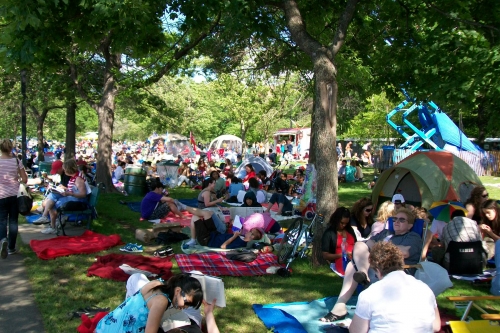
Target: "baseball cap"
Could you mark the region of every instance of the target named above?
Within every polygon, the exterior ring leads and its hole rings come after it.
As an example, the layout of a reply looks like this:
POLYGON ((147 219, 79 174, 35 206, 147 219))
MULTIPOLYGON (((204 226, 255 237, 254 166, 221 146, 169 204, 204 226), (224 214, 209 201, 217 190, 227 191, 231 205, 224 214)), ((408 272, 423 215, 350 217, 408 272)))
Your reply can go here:
POLYGON ((392 198, 392 202, 395 203, 404 203, 405 201, 405 200, 402 194, 394 194, 392 198))
POLYGON ((63 162, 61 160, 57 160, 52 163, 50 174, 53 175, 57 173, 61 170, 63 166, 63 162))

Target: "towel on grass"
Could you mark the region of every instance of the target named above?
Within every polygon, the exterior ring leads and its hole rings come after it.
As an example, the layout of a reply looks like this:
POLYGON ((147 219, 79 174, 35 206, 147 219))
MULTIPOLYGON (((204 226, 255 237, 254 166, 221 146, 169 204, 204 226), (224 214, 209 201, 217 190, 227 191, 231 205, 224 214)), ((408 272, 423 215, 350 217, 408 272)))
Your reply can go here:
POLYGON ((280 266, 277 261, 277 256, 272 253, 259 253, 258 258, 249 263, 227 259, 224 253, 208 252, 210 253, 188 254, 190 255, 180 254, 174 255, 181 272, 188 272, 194 270, 200 271, 204 274, 214 276, 249 276, 266 275, 266 269, 273 266, 280 266))
MULTIPOLYGON (((328 313, 333 307, 338 297, 328 297, 308 302, 279 303, 263 305, 259 304, 253 304, 252 307, 257 315, 268 329, 274 328, 274 333, 301 333, 324 332, 348 332, 348 330, 328 323, 320 322, 319 319, 328 313)), ((349 317, 352 317, 354 313, 354 307, 357 301, 357 297, 352 297, 348 303, 348 307, 349 317)))
POLYGON ((61 236, 45 240, 30 240, 30 246, 39 258, 45 260, 52 259, 63 256, 68 256, 74 254, 86 254, 98 252, 118 245, 123 244, 119 235, 115 234, 107 236, 87 230, 80 236, 73 236, 69 237, 65 236, 61 236))
POLYGON ((126 264, 134 268, 150 272, 159 276, 166 281, 173 275, 171 271, 172 265, 169 257, 165 258, 153 257, 146 257, 141 255, 127 254, 110 254, 108 255, 96 257, 97 261, 90 266, 87 271, 87 276, 97 276, 108 279, 125 282, 130 275, 124 272, 119 266, 123 264, 126 264))

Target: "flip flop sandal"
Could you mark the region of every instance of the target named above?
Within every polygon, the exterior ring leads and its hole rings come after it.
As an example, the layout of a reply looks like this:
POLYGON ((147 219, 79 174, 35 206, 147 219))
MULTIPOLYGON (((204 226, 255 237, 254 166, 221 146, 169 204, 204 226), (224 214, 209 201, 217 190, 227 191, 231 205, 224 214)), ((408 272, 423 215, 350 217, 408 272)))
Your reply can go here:
POLYGON ((69 312, 67 315, 70 320, 74 318, 76 318, 80 319, 83 314, 87 315, 91 314, 84 309, 80 308, 78 310, 73 312, 69 312))
POLYGON ((371 284, 369 281, 367 276, 366 273, 357 271, 353 275, 353 279, 359 284, 366 288, 371 284))
POLYGON ((174 254, 173 248, 169 246, 162 249, 157 250, 154 252, 154 256, 162 258, 167 257, 174 254))
POLYGON ((323 322, 333 322, 345 319, 347 315, 348 314, 340 315, 336 315, 331 312, 329 312, 329 313, 320 319, 319 320, 323 322))
POLYGON ((101 308, 93 306, 89 307, 84 308, 85 312, 86 310, 88 314, 86 315, 94 315, 98 313, 99 312, 109 312, 110 308, 109 307, 105 308, 101 308))

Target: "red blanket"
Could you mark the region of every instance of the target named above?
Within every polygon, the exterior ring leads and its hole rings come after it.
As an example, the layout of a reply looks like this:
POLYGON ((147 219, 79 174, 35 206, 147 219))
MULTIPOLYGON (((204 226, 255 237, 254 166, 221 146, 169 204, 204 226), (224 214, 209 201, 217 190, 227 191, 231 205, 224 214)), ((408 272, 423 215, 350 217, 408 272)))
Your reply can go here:
POLYGON ((238 261, 230 260, 226 258, 224 253, 210 252, 205 253, 195 254, 181 254, 175 255, 175 258, 179 267, 182 272, 188 272, 193 270, 197 270, 207 275, 218 276, 250 276, 263 275, 267 274, 266 269, 272 266, 280 266, 277 261, 277 257, 274 253, 259 254, 256 260, 249 263, 238 261))
POLYGON ((63 256, 68 256, 74 254, 85 254, 94 253, 122 244, 120 236, 115 234, 108 236, 92 232, 92 231, 87 230, 80 236, 74 236, 70 237, 64 236, 60 236, 55 238, 44 240, 30 240, 30 246, 39 258, 45 260, 52 259, 63 256))
POLYGON ((170 258, 146 257, 141 255, 125 254, 111 254, 103 256, 97 256, 97 261, 88 268, 87 276, 98 276, 102 278, 110 279, 118 281, 127 281, 129 275, 119 268, 120 265, 127 264, 131 267, 151 272, 152 273, 157 274, 166 281, 173 275, 171 271, 172 265, 170 258))

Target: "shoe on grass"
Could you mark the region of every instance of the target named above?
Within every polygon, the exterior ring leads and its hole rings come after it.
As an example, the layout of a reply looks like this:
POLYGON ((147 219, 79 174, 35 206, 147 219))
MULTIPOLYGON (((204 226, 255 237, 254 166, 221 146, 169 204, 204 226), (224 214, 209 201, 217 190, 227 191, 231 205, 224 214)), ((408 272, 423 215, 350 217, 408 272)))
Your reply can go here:
POLYGON ((138 253, 143 252, 143 246, 141 245, 129 243, 125 247, 121 248, 120 247, 120 251, 134 253, 138 253))
POLYGON ((20 251, 17 249, 8 249, 8 255, 12 255, 17 253, 20 251))
POLYGON ((43 215, 41 216, 37 219, 34 221, 33 222, 34 225, 39 225, 46 224, 50 223, 50 219, 46 216, 43 215))
POLYGON ((6 238, 3 238, 0 242, 0 256, 2 259, 6 259, 8 254, 7 250, 8 242, 6 238))
POLYGON ((49 226, 49 227, 46 228, 41 231, 41 233, 46 234, 56 234, 57 230, 49 226))

